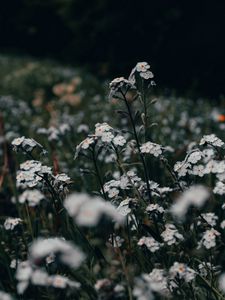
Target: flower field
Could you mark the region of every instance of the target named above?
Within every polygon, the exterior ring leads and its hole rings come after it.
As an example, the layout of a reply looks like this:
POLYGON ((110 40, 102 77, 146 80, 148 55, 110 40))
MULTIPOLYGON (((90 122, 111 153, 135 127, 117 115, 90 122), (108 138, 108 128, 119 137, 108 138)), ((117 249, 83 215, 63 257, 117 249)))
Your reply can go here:
POLYGON ((108 300, 119 299, 139 300, 164 299, 225 300, 225 113, 222 100, 216 103, 205 99, 194 100, 156 92, 158 87, 157 76, 147 62, 139 62, 127 75, 102 82, 85 71, 58 65, 52 62, 40 62, 25 58, 21 59, 0 56, 1 93, 0 98, 0 265, 0 299, 94 299, 108 300))

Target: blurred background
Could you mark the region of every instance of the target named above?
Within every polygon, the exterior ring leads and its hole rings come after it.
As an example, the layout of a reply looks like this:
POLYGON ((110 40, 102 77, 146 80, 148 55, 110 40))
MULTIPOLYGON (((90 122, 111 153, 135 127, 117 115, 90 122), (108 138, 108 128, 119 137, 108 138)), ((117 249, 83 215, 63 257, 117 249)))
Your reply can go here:
POLYGON ((156 80, 159 87, 165 91, 175 91, 181 95, 190 95, 219 98, 224 95, 225 67, 225 1, 201 1, 191 0, 187 1, 177 0, 164 1, 140 0, 40 0, 7 0, 2 3, 0 13, 0 54, 27 55, 37 58, 50 59, 73 66, 81 66, 101 78, 109 78, 123 75, 128 76, 131 69, 138 61, 148 61, 152 66, 152 70, 157 76, 156 80))

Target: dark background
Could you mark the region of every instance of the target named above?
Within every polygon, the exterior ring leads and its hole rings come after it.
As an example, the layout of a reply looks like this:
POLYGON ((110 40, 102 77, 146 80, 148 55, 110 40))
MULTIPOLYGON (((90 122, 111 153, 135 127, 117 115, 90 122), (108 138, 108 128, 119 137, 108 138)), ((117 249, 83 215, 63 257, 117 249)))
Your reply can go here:
POLYGON ((158 85, 163 88, 175 89, 180 94, 192 93, 198 95, 209 97, 217 97, 224 94, 225 72, 225 1, 171 0, 142 0, 136 1, 126 0, 6 0, 1 3, 0 16, 0 52, 4 53, 25 54, 41 57, 55 59, 74 65, 87 66, 89 70, 100 76, 128 75, 129 71, 137 61, 147 61, 152 65, 152 69, 155 74, 158 85))

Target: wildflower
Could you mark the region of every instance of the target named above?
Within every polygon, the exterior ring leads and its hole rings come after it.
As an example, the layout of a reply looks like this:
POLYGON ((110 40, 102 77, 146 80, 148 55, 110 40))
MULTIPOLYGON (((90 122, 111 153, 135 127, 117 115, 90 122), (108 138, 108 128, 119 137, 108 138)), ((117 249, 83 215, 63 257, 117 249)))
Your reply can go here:
POLYGON ((146 276, 146 279, 149 283, 153 291, 165 296, 168 295, 169 290, 168 289, 167 277, 165 275, 165 271, 162 269, 154 268, 148 276, 148 279, 146 276))
POLYGON ((219 282, 218 280, 219 284, 219 288, 224 292, 225 292, 225 273, 222 273, 219 278, 219 282))
POLYGON ((192 206, 201 207, 209 197, 209 193, 208 189, 203 186, 199 185, 196 185, 192 186, 182 194, 181 195, 172 206, 171 209, 171 213, 175 216, 181 218, 187 213, 189 207, 192 206))
POLYGON ((136 278, 135 281, 133 292, 133 294, 136 298, 138 300, 152 300, 155 298, 152 291, 151 286, 148 280, 148 274, 142 274, 142 275, 136 278))
POLYGON ((27 190, 22 193, 19 197, 19 203, 23 204, 24 203, 27 201, 29 206, 33 207, 37 205, 39 205, 40 201, 44 199, 44 195, 38 190, 35 189, 31 190, 27 190))
POLYGON ((215 213, 202 213, 201 215, 202 217, 207 223, 208 224, 213 227, 216 225, 216 221, 218 220, 218 216, 215 215, 215 213))
POLYGON ((22 220, 19 218, 14 218, 10 217, 6 219, 4 223, 4 226, 5 230, 14 230, 15 227, 22 223, 22 220))
POLYGON ((148 69, 150 69, 150 65, 146 62, 139 62, 132 70, 130 75, 129 78, 130 82, 132 82, 132 84, 135 84, 136 80, 135 75, 138 74, 144 79, 146 80, 151 79, 154 77, 153 73, 148 69))
POLYGON ((114 233, 112 236, 111 234, 108 240, 111 244, 112 242, 112 246, 116 248, 118 247, 120 248, 124 242, 124 239, 117 235, 117 237, 114 233))
POLYGON ((29 284, 29 281, 31 277, 32 273, 32 268, 29 261, 24 261, 19 263, 16 273, 16 278, 18 282, 17 287, 18 294, 23 294, 24 292, 27 288, 29 284))
POLYGON ((133 82, 130 80, 128 80, 123 77, 118 77, 111 81, 109 87, 110 85, 110 92, 111 96, 115 96, 117 92, 121 89, 125 88, 129 88, 133 87, 133 82))
POLYGON ((195 175, 201 177, 203 177, 205 174, 205 167, 202 165, 195 165, 192 170, 193 171, 189 171, 190 174, 195 175))
POLYGON ((224 220, 220 223, 220 226, 223 230, 225 227, 225 220, 224 220))
POLYGON ((203 153, 199 150, 198 149, 189 154, 187 161, 188 163, 195 164, 203 157, 203 153))
POLYGON ((150 142, 148 142, 144 144, 140 147, 141 152, 144 153, 149 153, 155 156, 156 157, 157 157, 162 154, 162 149, 161 145, 150 142))
POLYGON ((54 177, 55 182, 68 183, 66 184, 70 183, 71 179, 69 176, 64 173, 59 173, 61 174, 58 174, 55 176, 54 177))
POLYGON ((113 128, 106 123, 99 123, 95 124, 95 136, 100 137, 102 137, 103 134, 107 132, 110 132, 113 128))
POLYGON ((170 276, 170 278, 175 279, 177 276, 180 279, 184 279, 185 282, 191 282, 196 276, 196 272, 192 269, 190 268, 185 264, 177 262, 174 262, 173 266, 171 266, 169 270, 170 276))
POLYGON ((165 227, 166 228, 161 234, 161 236, 166 244, 170 246, 180 241, 184 240, 184 239, 183 235, 179 233, 175 226, 172 224, 166 224, 165 227))
POLYGON ((71 217, 73 217, 77 224, 84 226, 95 226, 100 220, 103 215, 107 216, 119 223, 122 223, 124 218, 116 209, 111 203, 105 201, 99 197, 90 197, 89 195, 82 193, 73 193, 65 199, 64 205, 68 212, 71 217))
POLYGON ((152 237, 144 237, 146 236, 142 237, 138 242, 138 245, 141 246, 145 245, 148 249, 149 250, 153 253, 160 249, 161 244, 158 242, 152 237))
POLYGON ((97 291, 98 291, 105 288, 110 286, 112 283, 109 279, 105 278, 101 279, 97 280, 97 281, 94 286, 97 291))
POLYGON ((3 300, 13 300, 13 298, 10 294, 6 293, 7 292, 0 291, 0 299, 3 300))
POLYGON ((114 198, 114 197, 118 196, 119 192, 119 190, 115 188, 113 188, 109 190, 108 193, 108 197, 110 198, 114 198))
POLYGON ((205 231, 205 233, 204 233, 202 238, 198 244, 198 248, 199 248, 203 245, 206 249, 210 249, 216 246, 216 237, 221 235, 220 234, 220 233, 213 228, 210 229, 205 231))
POLYGON ((119 146, 124 146, 126 144, 126 140, 123 136, 119 135, 117 135, 113 140, 114 145, 119 146))
POLYGON ((216 186, 214 187, 213 192, 214 194, 223 195, 225 194, 225 184, 222 182, 218 181, 217 183, 216 181, 216 186))
POLYGON ((33 242, 30 248, 30 259, 33 263, 38 264, 45 258, 49 255, 55 254, 62 263, 69 266, 70 267, 74 268, 78 268, 81 264, 83 261, 85 257, 83 253, 75 246, 71 243, 61 238, 51 238, 45 239, 39 238, 33 242))
POLYGON ((199 145, 210 144, 213 146, 218 147, 222 147, 224 146, 224 142, 220 139, 214 134, 209 134, 211 135, 204 135, 202 139, 200 141, 199 145))
POLYGON ((186 174, 188 173, 188 168, 190 167, 190 163, 183 162, 179 162, 178 160, 174 166, 174 171, 177 172, 179 177, 183 177, 187 175, 186 174))
POLYGON ((146 209, 147 212, 150 212, 155 211, 161 214, 165 211, 163 207, 158 205, 159 204, 149 204, 146 209))
POLYGON ((103 142, 109 143, 112 142, 113 138, 114 140, 114 135, 110 132, 104 132, 101 136, 102 143, 103 142))
POLYGON ((131 209, 129 205, 131 203, 132 203, 133 200, 131 198, 127 198, 121 202, 117 208, 117 209, 121 215, 122 214, 124 216, 128 215, 131 211, 131 209))
POLYGON ((48 284, 53 287, 63 289, 69 286, 73 288, 80 288, 80 286, 81 286, 79 282, 69 280, 67 277, 59 275, 52 275, 48 277, 48 284))
POLYGON ((35 147, 39 148, 43 150, 43 149, 42 145, 41 145, 33 139, 29 138, 25 138, 23 135, 23 137, 14 139, 12 142, 13 150, 16 151, 20 150, 20 149, 24 150, 28 152, 31 152, 35 147))

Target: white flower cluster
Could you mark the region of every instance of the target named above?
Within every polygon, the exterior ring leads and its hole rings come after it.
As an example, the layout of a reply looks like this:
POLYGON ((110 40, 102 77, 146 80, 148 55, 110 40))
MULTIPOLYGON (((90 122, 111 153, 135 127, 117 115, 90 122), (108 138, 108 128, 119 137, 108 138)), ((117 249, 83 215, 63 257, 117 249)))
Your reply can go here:
POLYGON ((201 248, 199 247, 203 246, 207 249, 210 249, 216 246, 216 237, 221 235, 220 234, 217 230, 216 230, 213 228, 206 230, 204 234, 203 235, 202 239, 200 240, 198 244, 198 248, 201 248))
POLYGON ((52 174, 51 168, 46 166, 43 166, 41 162, 33 160, 29 160, 19 165, 21 166, 20 167, 20 171, 18 171, 16 178, 18 187, 26 188, 29 187, 31 188, 36 186, 39 182, 43 181, 43 177, 52 174))
POLYGON ((144 237, 146 236, 142 237, 138 242, 138 245, 141 246, 145 245, 148 249, 150 251, 153 253, 160 249, 160 247, 164 244, 157 242, 159 241, 157 241, 152 237, 144 237))
POLYGON ((220 139, 214 134, 209 134, 211 135, 204 135, 202 139, 200 141, 199 145, 202 145, 209 144, 215 147, 222 147, 224 146, 224 142, 220 139))
POLYGON ((25 151, 30 152, 35 148, 37 147, 41 149, 43 152, 43 148, 42 145, 41 145, 33 139, 29 138, 25 138, 23 135, 22 137, 16 138, 12 141, 13 150, 15 151, 19 151, 20 149, 25 151))
POLYGON ((153 73, 148 69, 150 69, 150 65, 146 62, 139 62, 133 69, 131 72, 130 77, 129 75, 129 80, 134 84, 136 80, 135 79, 135 74, 138 73, 140 77, 146 80, 151 79, 154 77, 153 73))
POLYGON ((182 193, 172 206, 171 208, 171 212, 175 217, 182 218, 187 212, 189 207, 193 205, 193 206, 198 207, 198 208, 202 206, 209 197, 210 196, 209 192, 207 188, 201 185, 194 185, 182 193))
POLYGON ((94 226, 98 224, 102 216, 106 216, 119 223, 123 223, 125 217, 110 203, 105 201, 99 197, 94 196, 92 197, 87 194, 83 193, 74 193, 68 196, 64 202, 64 205, 70 216, 74 218, 75 222, 79 225, 84 226, 94 226))
POLYGON ((121 135, 116 133, 114 129, 109 125, 106 123, 97 123, 95 126, 95 134, 91 135, 84 140, 78 145, 77 144, 76 149, 75 158, 77 158, 79 154, 82 149, 85 150, 87 149, 96 142, 98 141, 105 144, 114 144, 115 146, 119 146, 121 147, 125 145, 126 141, 125 137, 121 135))
POLYGON ((26 190, 20 195, 18 199, 19 203, 23 204, 23 203, 27 202, 29 206, 33 207, 39 205, 40 201, 44 199, 45 197, 40 191, 36 189, 31 189, 33 190, 26 190))
POLYGON ((176 279, 177 276, 179 279, 183 279, 186 283, 190 282, 195 279, 196 275, 196 272, 185 264, 184 263, 174 262, 173 266, 171 266, 169 270, 170 278, 172 279, 176 279))
POLYGON ((39 286, 52 287, 60 289, 64 289, 68 287, 77 289, 80 288, 80 283, 75 281, 73 281, 64 276, 58 274, 56 275, 50 275, 45 271, 41 269, 34 268, 29 261, 24 261, 19 263, 16 273, 16 278, 18 282, 17 285, 17 291, 19 295, 23 294, 30 284, 34 285, 35 286, 39 286))
POLYGON ((163 211, 165 211, 163 207, 156 203, 157 204, 149 204, 146 208, 146 212, 156 212, 161 214, 165 212, 163 211))
POLYGON ((56 141, 60 139, 61 138, 59 137, 64 135, 71 130, 70 127, 70 125, 66 123, 62 123, 64 124, 59 125, 59 127, 57 128, 53 126, 49 127, 48 129, 44 128, 39 128, 37 131, 38 135, 39 134, 47 135, 49 141, 56 141))
POLYGON ((118 196, 119 194, 119 190, 127 190, 131 188, 133 184, 136 187, 138 187, 141 182, 141 178, 138 177, 134 171, 129 171, 125 174, 124 174, 117 180, 114 179, 109 181, 104 184, 104 190, 108 195, 109 198, 114 198, 118 196))
POLYGON ((213 227, 216 226, 216 223, 218 219, 218 216, 215 215, 215 213, 210 212, 208 213, 203 213, 201 214, 201 218, 199 220, 197 224, 199 225, 200 224, 203 222, 203 218, 205 222, 209 225, 213 227))
POLYGON ((140 148, 141 152, 144 153, 148 153, 154 155, 156 157, 157 157, 162 154, 162 146, 158 144, 150 142, 147 142, 143 144, 140 148))
POLYGON ((165 226, 165 230, 161 233, 161 237, 162 237, 164 242, 169 246, 175 244, 179 241, 183 241, 184 239, 183 235, 179 233, 175 226, 176 225, 170 224, 166 224, 165 226))
POLYGON ((80 250, 70 242, 65 240, 62 238, 52 238, 44 239, 40 238, 36 240, 35 240, 31 246, 29 251, 30 255, 29 260, 34 264, 38 264, 48 256, 54 254, 57 256, 59 261, 64 264, 70 267, 74 268, 78 268, 84 260, 85 256, 81 250, 80 250))
POLYGON ((5 220, 4 225, 5 230, 14 230, 15 227, 22 223, 22 220, 19 218, 15 218, 9 217, 5 220))

